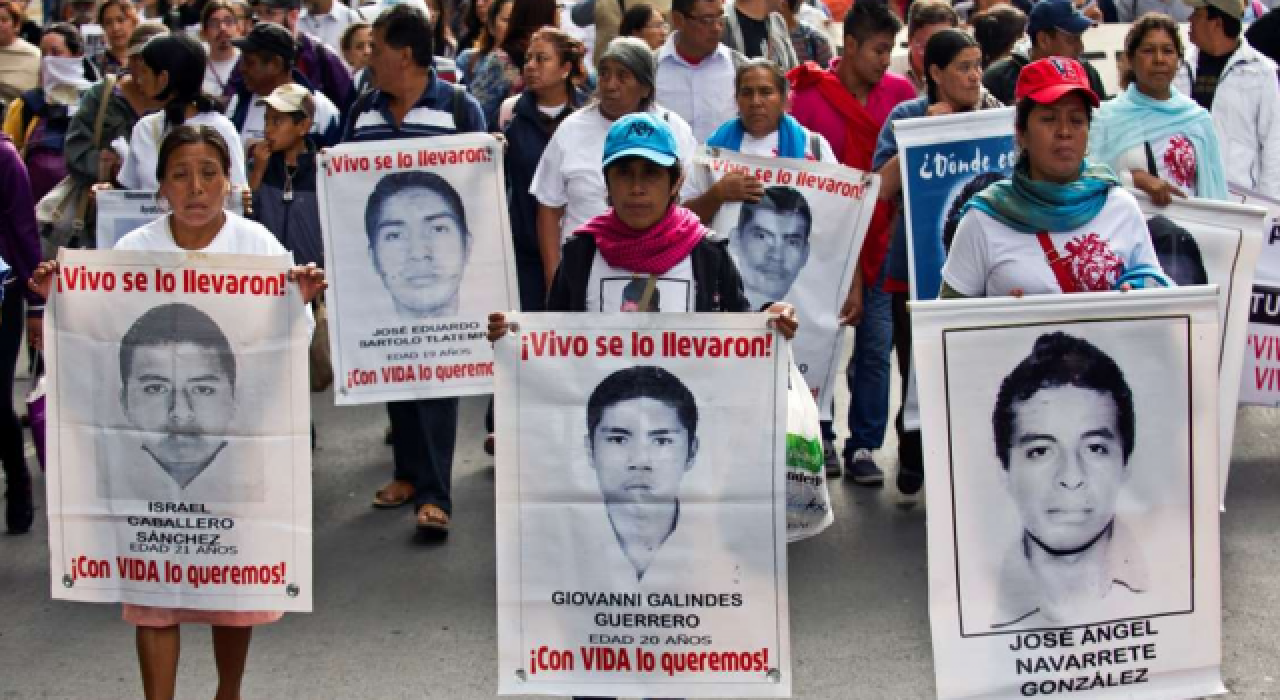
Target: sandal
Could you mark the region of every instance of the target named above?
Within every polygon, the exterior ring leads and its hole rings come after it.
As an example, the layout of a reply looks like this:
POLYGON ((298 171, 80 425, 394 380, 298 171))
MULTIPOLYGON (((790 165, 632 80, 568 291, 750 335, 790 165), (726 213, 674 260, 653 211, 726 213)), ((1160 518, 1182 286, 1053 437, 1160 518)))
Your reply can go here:
POLYGON ((448 535, 450 527, 450 517, 441 508, 433 504, 425 504, 418 509, 416 527, 420 533, 435 535, 448 535))
POLYGON ((391 509, 400 507, 410 502, 415 494, 415 488, 411 483, 400 480, 394 480, 386 486, 376 492, 372 504, 374 508, 391 509))

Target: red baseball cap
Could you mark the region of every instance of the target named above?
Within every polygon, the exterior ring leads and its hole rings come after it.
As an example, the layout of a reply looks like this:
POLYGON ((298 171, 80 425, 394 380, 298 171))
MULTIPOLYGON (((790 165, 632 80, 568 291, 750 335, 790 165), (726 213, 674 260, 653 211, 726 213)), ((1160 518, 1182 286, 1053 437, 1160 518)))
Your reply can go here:
POLYGON ((1019 75, 1015 89, 1015 97, 1018 101, 1025 97, 1039 104, 1052 104, 1073 91, 1078 91, 1084 94, 1093 107, 1098 107, 1100 103, 1098 97, 1091 88, 1086 71, 1080 63, 1074 59, 1059 57, 1049 57, 1032 62, 1023 68, 1019 75))

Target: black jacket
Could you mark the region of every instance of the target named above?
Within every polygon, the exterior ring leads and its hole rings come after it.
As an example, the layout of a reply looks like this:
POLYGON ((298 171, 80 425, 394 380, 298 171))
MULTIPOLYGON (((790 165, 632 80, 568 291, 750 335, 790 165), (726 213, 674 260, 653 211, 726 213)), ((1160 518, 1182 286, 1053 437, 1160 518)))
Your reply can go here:
MULTIPOLYGON (((738 269, 729 254, 727 239, 706 237, 692 250, 691 259, 695 289, 695 312, 748 312, 752 310, 745 293, 738 269)), ((562 249, 562 256, 547 301, 546 311, 569 312, 588 312, 586 306, 587 289, 596 252, 595 238, 589 235, 575 235, 566 241, 562 249)))
MULTIPOLYGON (((1015 90, 1018 77, 1022 69, 1031 62, 1028 54, 1015 50, 1011 55, 994 63, 985 70, 982 81, 987 90, 1005 106, 1015 106, 1015 90)), ((1100 100, 1106 100, 1108 96, 1100 76, 1092 65, 1086 61, 1080 60, 1088 76, 1090 86, 1100 100)))
POLYGON ((537 201, 529 190, 540 159, 555 129, 563 119, 583 105, 586 96, 575 89, 569 96, 570 108, 553 120, 546 117, 538 110, 535 95, 527 91, 520 96, 513 109, 513 116, 504 133, 508 144, 505 156, 505 168, 508 184, 508 198, 512 236, 517 254, 540 259, 536 225, 537 201))

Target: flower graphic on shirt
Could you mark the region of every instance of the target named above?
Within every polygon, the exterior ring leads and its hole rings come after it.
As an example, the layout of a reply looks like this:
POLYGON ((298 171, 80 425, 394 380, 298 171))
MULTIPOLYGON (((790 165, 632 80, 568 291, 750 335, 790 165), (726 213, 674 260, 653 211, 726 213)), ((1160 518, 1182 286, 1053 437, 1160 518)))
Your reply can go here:
POLYGON ((1123 262, 1112 250, 1107 241, 1102 239, 1094 232, 1068 242, 1065 246, 1072 276, 1076 280, 1078 291, 1105 291, 1113 289, 1124 268, 1123 262))
POLYGON ((1163 155, 1164 164, 1173 183, 1181 187, 1190 187, 1194 185, 1197 172, 1196 156, 1193 145, 1185 135, 1179 134, 1171 138, 1163 155))

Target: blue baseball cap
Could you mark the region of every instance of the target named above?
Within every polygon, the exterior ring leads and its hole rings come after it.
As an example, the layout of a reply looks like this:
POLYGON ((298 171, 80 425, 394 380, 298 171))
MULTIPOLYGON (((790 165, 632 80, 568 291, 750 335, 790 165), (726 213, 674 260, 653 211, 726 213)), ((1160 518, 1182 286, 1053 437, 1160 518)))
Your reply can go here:
POLYGON ((664 167, 669 167, 678 161, 676 142, 669 126, 662 120, 647 112, 627 114, 614 122, 607 135, 604 146, 602 167, 606 167, 621 158, 631 156, 638 156, 664 167))
POLYGON ((1051 29, 1063 31, 1078 36, 1088 29, 1095 26, 1094 22, 1079 11, 1071 0, 1041 0, 1034 5, 1029 17, 1027 31, 1031 36, 1040 31, 1051 29))

